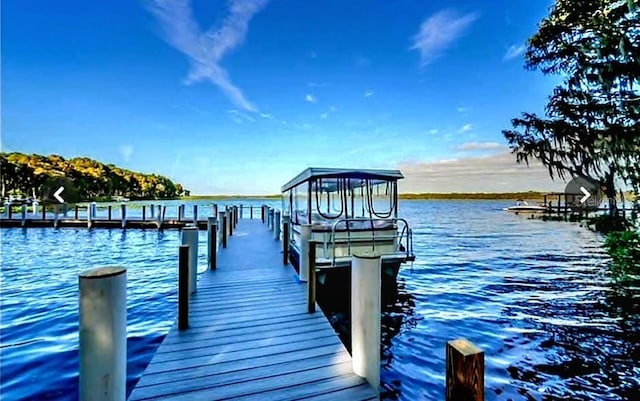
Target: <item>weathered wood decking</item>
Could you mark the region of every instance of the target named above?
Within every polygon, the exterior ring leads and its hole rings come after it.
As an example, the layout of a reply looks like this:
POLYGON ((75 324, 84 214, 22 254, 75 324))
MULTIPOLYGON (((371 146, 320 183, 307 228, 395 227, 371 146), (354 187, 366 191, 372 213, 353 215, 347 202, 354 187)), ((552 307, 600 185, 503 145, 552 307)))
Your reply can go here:
POLYGON ((296 272, 289 266, 282 266, 282 242, 274 240, 267 227, 258 220, 241 220, 229 240, 228 248, 219 250, 216 270, 200 274, 197 293, 192 296, 190 306, 190 329, 179 332, 175 326, 165 338, 130 396, 129 400, 298 400, 377 400, 377 395, 366 381, 353 373, 350 356, 321 311, 311 314, 307 314, 306 295, 306 284, 298 281, 296 272))

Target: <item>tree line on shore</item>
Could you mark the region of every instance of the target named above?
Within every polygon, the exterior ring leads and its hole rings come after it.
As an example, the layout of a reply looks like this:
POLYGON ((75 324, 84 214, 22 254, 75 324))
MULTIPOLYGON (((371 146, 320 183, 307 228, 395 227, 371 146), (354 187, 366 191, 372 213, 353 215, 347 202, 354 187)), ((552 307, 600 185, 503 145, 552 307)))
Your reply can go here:
POLYGON ((156 199, 177 197, 189 193, 181 185, 162 175, 139 173, 84 157, 77 157, 68 160, 58 155, 48 155, 13 153, 0 153, 0 168, 2 172, 0 180, 3 197, 10 195, 27 197, 29 196, 44 197, 62 183, 67 183, 65 187, 66 195, 78 198, 73 201, 84 200, 107 199, 113 197, 126 197, 132 199, 156 199))

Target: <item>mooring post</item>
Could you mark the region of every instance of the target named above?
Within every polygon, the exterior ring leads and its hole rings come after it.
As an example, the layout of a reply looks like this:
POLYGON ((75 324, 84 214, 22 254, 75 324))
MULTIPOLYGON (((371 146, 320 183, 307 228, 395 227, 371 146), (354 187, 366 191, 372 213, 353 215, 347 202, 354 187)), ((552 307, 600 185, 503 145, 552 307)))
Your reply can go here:
POLYGON ((145 221, 146 219, 146 205, 143 205, 142 208, 142 221, 145 221))
POLYGON ((5 201, 4 206, 4 213, 6 218, 10 219, 11 217, 11 206, 9 202, 7 201, 5 201))
POLYGON ((286 213, 283 217, 283 241, 282 239, 283 247, 283 265, 287 265, 288 264, 289 252, 289 234, 290 222, 290 218, 286 213))
POLYGON ((108 208, 108 220, 110 221, 112 218, 112 205, 109 205, 108 208))
POLYGON ((178 205, 177 208, 177 220, 180 221, 181 219, 181 205, 178 205))
POLYGON ((312 240, 308 242, 308 248, 307 263, 309 271, 308 272, 307 293, 308 309, 308 313, 315 313, 316 309, 316 265, 315 267, 316 259, 316 246, 318 241, 312 240))
POLYGON ((90 228, 92 227, 92 219, 91 206, 89 203, 87 206, 86 222, 87 220, 87 227, 90 228))
POLYGON ((63 203, 62 206, 62 211, 63 215, 65 218, 67 217, 69 205, 67 203, 63 203))
POLYGON ((213 204, 213 214, 214 216, 218 216, 218 206, 217 204, 213 204))
POLYGON ((126 396, 127 340, 126 269, 122 267, 104 267, 83 272, 79 276, 79 400, 86 401, 98 399, 108 401, 124 401, 126 396))
POLYGON ((301 224, 300 241, 301 239, 300 247, 299 276, 300 281, 308 281, 308 275, 309 269, 308 262, 308 258, 305 258, 304 255, 308 255, 309 249, 309 242, 311 239, 312 228, 311 224, 301 224))
POLYGON ((97 204, 95 201, 91 203, 91 208, 92 218, 94 221, 97 217, 97 204))
POLYGON ((21 226, 24 227, 25 227, 26 223, 27 209, 27 205, 25 204, 23 204, 21 208, 21 226))
POLYGON ((358 375, 365 378, 377 393, 380 385, 380 353, 381 331, 381 258, 379 254, 370 251, 366 251, 352 256, 351 282, 351 326, 353 371, 358 375))
POLYGON ((189 318, 189 284, 190 280, 189 265, 189 255, 190 251, 188 245, 181 245, 179 248, 178 282, 178 330, 186 330, 190 324, 188 322, 189 318))
POLYGON ((233 236, 233 213, 231 208, 227 210, 227 218, 229 233, 229 237, 233 236))
MULTIPOLYGON (((222 246, 224 231, 224 212, 220 211, 218 214, 217 224, 218 230, 218 236, 217 240, 219 241, 219 246, 222 246)), ((226 240, 225 238, 225 242, 226 244, 226 240)))
POLYGON ((280 238, 280 226, 281 214, 280 210, 275 210, 274 215, 274 223, 273 236, 275 240, 279 240, 280 238))
POLYGON ((234 228, 237 227, 238 221, 239 223, 240 215, 239 208, 238 206, 234 206, 234 228))
POLYGON ((79 207, 76 203, 75 205, 74 218, 76 220, 78 220, 78 211, 79 207))
POLYGON ((155 206, 156 205, 152 204, 150 206, 150 218, 153 219, 155 218, 155 206))
POLYGON ((227 223, 228 225, 227 218, 227 213, 225 212, 220 212, 222 218, 221 222, 222 226, 221 225, 222 233, 222 247, 225 248, 227 247, 227 223))
POLYGON ((42 220, 45 220, 46 218, 46 204, 43 200, 42 209, 42 220))
POLYGON ((54 210, 54 228, 56 228, 58 227, 59 211, 59 206, 57 205, 55 205, 54 210))
POLYGON ((454 401, 458 400, 471 401, 484 401, 484 352, 472 343, 466 339, 462 338, 456 340, 448 341, 446 345, 446 401, 454 401))
POLYGON ((248 218, 253 219, 253 205, 252 205, 249 207, 250 211, 250 217, 248 218))
POLYGON ((266 207, 266 218, 267 230, 271 231, 272 230, 271 223, 271 207, 266 207))
POLYGON ((182 245, 185 245, 189 246, 189 294, 195 293, 197 289, 197 272, 198 250, 198 228, 194 226, 187 226, 182 228, 182 245))
POLYGON ((244 205, 240 204, 240 212, 239 219, 240 219, 244 218, 243 213, 243 206, 244 205))
POLYGON ((125 228, 126 226, 127 219, 126 208, 126 204, 122 203, 121 206, 121 222, 122 228, 125 228))
POLYGON ((208 229, 208 254, 209 270, 216 270, 217 256, 217 224, 216 217, 209 217, 207 229, 208 229))
POLYGON ((264 225, 265 222, 265 205, 262 205, 261 208, 261 220, 264 225))
POLYGON ((193 206, 193 222, 197 227, 198 219, 198 206, 199 205, 195 204, 193 206))
POLYGON ((32 203, 32 214, 34 218, 36 218, 38 213, 38 209, 39 203, 37 200, 34 200, 32 203))

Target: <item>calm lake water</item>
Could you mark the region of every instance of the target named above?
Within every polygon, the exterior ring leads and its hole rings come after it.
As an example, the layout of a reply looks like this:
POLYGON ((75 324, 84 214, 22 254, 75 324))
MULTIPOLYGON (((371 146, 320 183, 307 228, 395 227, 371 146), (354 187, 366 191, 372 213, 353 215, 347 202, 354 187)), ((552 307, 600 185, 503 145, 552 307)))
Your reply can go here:
MULTIPOLYGON (((414 230, 415 263, 403 267, 399 275, 401 291, 394 305, 387 307, 383 318, 384 351, 382 373, 385 399, 412 400, 444 400, 445 341, 464 336, 486 351, 486 400, 640 400, 640 288, 637 283, 623 291, 612 285, 605 269, 609 262, 601 246, 603 237, 573 223, 533 221, 501 211, 510 203, 498 201, 402 201, 399 208, 414 230)), ((126 265, 128 278, 128 388, 132 388, 176 318, 177 247, 180 239, 178 231, 133 230, 39 229, 1 229, 2 241, 0 355, 1 400, 76 400, 78 375, 78 274, 86 269, 107 265, 126 265)), ((200 235, 200 270, 206 269, 205 236, 200 235)), ((211 202, 200 202, 200 210, 209 213, 211 202)), ((169 206, 166 214, 175 214, 175 202, 163 202, 169 206)))

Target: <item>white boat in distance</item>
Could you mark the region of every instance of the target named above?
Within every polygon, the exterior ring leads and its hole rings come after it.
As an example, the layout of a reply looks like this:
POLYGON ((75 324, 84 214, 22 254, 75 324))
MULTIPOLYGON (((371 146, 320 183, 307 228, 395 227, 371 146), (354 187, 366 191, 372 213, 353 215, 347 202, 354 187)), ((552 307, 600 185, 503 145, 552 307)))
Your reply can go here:
POLYGON ((520 199, 516 201, 516 205, 505 208, 503 210, 517 214, 527 214, 546 213, 549 209, 546 207, 538 205, 531 205, 523 200, 520 199))

